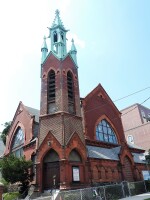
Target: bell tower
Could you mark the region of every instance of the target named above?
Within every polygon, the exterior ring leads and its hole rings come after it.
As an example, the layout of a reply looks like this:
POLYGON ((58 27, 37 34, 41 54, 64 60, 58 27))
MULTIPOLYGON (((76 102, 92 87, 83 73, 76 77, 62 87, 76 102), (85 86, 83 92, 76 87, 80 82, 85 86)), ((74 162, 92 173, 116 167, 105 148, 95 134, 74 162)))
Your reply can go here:
POLYGON ((60 18, 59 14, 59 10, 56 10, 55 14, 55 18, 52 25, 49 29, 50 33, 49 36, 51 43, 51 50, 57 57, 61 59, 65 56, 66 56, 67 52, 66 41, 66 34, 68 30, 66 30, 60 18))
MULTIPOLYGON (((56 10, 54 20, 52 24, 51 28, 49 28, 50 33, 47 39, 50 39, 50 50, 51 51, 47 52, 48 48, 47 47, 46 40, 44 37, 44 46, 42 46, 42 53, 41 76, 41 91, 40 114, 39 146, 39 152, 37 157, 39 164, 40 169, 43 169, 44 164, 43 163, 44 155, 47 155, 48 152, 52 150, 56 152, 59 163, 58 171, 60 178, 56 179, 60 184, 60 189, 64 189, 71 188, 71 184, 75 182, 72 180, 73 174, 72 163, 74 162, 78 165, 79 173, 78 175, 80 176, 77 184, 83 184, 87 183, 88 177, 84 177, 85 169, 85 165, 87 157, 86 153, 85 140, 83 132, 83 127, 82 122, 80 102, 79 86, 78 77, 77 55, 77 51, 73 39, 72 42, 71 50, 67 53, 66 40, 66 34, 68 30, 65 29, 63 24, 60 18, 59 12, 60 11, 56 10), (80 162, 77 164, 75 160, 77 157, 80 162)), ((45 175, 46 172, 40 172, 38 181, 39 183, 41 179, 44 187, 45 182, 43 182, 46 178, 46 183, 51 179, 48 174, 45 175)), ((40 188, 41 190, 45 188, 40 188)), ((55 169, 56 172, 56 166, 55 169)))

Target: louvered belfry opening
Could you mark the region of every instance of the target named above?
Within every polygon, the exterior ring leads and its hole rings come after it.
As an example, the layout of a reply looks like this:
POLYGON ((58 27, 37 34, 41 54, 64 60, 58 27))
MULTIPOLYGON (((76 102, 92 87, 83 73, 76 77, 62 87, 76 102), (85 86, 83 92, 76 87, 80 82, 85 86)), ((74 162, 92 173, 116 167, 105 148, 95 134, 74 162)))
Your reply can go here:
POLYGON ((48 100, 48 113, 54 113, 56 111, 55 98, 55 72, 52 70, 51 70, 48 75, 48 90, 47 88, 48 94, 47 93, 48 100))
POLYGON ((57 39, 57 34, 58 33, 54 32, 54 42, 57 42, 58 38, 57 39))
POLYGON ((68 92, 68 109, 69 113, 75 114, 74 101, 74 93, 73 84, 74 86, 73 82, 73 78, 71 73, 70 70, 67 74, 67 78, 68 92))

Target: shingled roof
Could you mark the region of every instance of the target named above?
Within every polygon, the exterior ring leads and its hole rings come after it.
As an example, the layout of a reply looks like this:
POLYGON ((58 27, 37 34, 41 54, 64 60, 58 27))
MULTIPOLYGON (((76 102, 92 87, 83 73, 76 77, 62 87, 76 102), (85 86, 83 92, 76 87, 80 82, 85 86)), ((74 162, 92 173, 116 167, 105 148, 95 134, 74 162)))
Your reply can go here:
POLYGON ((30 114, 30 115, 35 116, 35 120, 38 124, 39 123, 39 119, 40 111, 37 109, 32 108, 27 106, 24 107, 27 109, 30 114))
POLYGON ((119 147, 121 146, 110 149, 108 148, 103 148, 95 146, 89 146, 87 145, 88 157, 93 158, 101 159, 114 160, 119 160, 118 153, 119 155, 120 149, 122 147, 119 147))

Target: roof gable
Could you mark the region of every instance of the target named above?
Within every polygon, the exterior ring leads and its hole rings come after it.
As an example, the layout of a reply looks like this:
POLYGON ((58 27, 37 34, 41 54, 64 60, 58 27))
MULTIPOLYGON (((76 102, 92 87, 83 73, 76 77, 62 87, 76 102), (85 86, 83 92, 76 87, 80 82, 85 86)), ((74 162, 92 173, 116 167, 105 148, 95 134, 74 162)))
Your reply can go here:
POLYGON ((39 110, 29 107, 26 106, 20 101, 14 116, 12 121, 11 126, 9 131, 10 131, 12 126, 13 126, 13 122, 14 123, 17 116, 24 111, 28 113, 31 118, 34 116, 35 116, 35 121, 38 122, 39 122, 39 110))
POLYGON ((101 84, 97 84, 99 85, 91 91, 84 99, 85 103, 89 101, 88 100, 92 98, 96 95, 103 99, 107 100, 111 105, 117 113, 122 114, 120 112, 111 99, 108 95, 104 88, 103 88, 101 84))

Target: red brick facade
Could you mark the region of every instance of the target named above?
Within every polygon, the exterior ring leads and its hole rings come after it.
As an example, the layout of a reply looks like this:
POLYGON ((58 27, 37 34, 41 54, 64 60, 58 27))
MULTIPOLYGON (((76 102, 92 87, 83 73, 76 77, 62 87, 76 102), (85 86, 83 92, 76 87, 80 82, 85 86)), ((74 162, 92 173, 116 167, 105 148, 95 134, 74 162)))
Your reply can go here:
POLYGON ((24 150, 24 155, 27 160, 31 159, 31 155, 34 154, 35 154, 37 145, 37 140, 31 142, 34 137, 33 132, 34 116, 31 115, 23 104, 24 103, 20 102, 17 109, 10 128, 9 133, 7 137, 6 144, 5 153, 4 153, 5 155, 10 154, 10 153, 12 150, 12 145, 13 139, 15 136, 17 129, 20 128, 23 130, 24 136, 24 142, 23 146, 24 150))
MULTIPOLYGON (((41 76, 41 91, 40 114, 34 109, 25 106, 20 102, 12 123, 7 140, 5 156, 12 152, 12 144, 19 130, 24 133, 24 142, 21 147, 23 148, 23 155, 28 159, 32 159, 35 166, 34 171, 35 175, 33 183, 37 185, 37 189, 40 193, 44 190, 56 188, 63 189, 70 189, 87 187, 94 183, 115 182, 119 182, 125 180, 130 181, 143 180, 141 172, 146 166, 137 157, 145 151, 133 147, 129 147, 125 139, 121 118, 121 114, 111 100, 103 87, 99 85, 84 98, 80 99, 77 64, 69 52, 63 59, 56 56, 54 52, 50 51, 42 65, 41 76), (106 132, 97 137, 97 132, 101 127, 97 127, 104 121, 107 125, 105 129, 109 128, 106 132), (111 134, 107 133, 109 129, 111 134), (103 139, 97 138, 103 136, 103 139)), ((58 27, 63 31, 65 30, 63 26, 59 24, 58 27)), ((55 41, 55 44, 58 49, 58 45, 63 43, 55 41)), ((76 52, 74 45, 71 51, 76 52)), ((60 16, 57 10, 56 17, 60 16)))
POLYGON ((137 181, 143 179, 141 171, 145 169, 145 165, 143 163, 135 162, 133 154, 139 154, 145 151, 129 147, 126 142, 121 121, 121 114, 111 100, 101 85, 99 85, 89 94, 84 99, 82 98, 80 104, 77 72, 74 63, 69 56, 66 58, 65 62, 59 61, 51 54, 43 66, 42 78, 41 101, 41 107, 39 119, 38 137, 35 137, 34 133, 35 121, 36 117, 29 112, 30 110, 20 102, 14 117, 7 140, 5 155, 8 155, 11 151, 12 142, 18 127, 21 127, 25 135, 25 141, 23 147, 24 155, 27 159, 31 159, 33 155, 36 157, 35 162, 36 167, 35 172, 35 177, 32 183, 36 184, 38 191, 42 191, 49 188, 44 188, 45 182, 45 173, 48 173, 48 169, 53 172, 54 168, 51 168, 55 162, 57 169, 53 174, 46 174, 46 177, 50 176, 52 180, 50 188, 55 186, 55 181, 60 183, 56 186, 61 189, 65 189, 87 187, 94 183, 119 182, 123 180, 132 181, 137 181), (51 69, 51 64, 56 72, 56 94, 58 89, 62 96, 56 95, 56 100, 59 109, 56 112, 49 114, 47 110, 47 81, 48 65, 51 69), (107 120, 116 134, 118 143, 116 144, 99 141, 96 137, 96 127, 101 120, 107 120), (65 69, 72 71, 74 79, 75 107, 75 114, 69 113, 67 108, 68 102, 66 104, 67 98, 67 90, 66 73, 65 69), (121 148, 118 154, 118 160, 113 159, 90 157, 87 148, 88 146, 100 149, 104 149, 106 151, 110 149, 121 148), (54 162, 50 159, 47 163, 46 156, 53 150, 58 157, 54 162), (79 181, 73 181, 73 168, 77 166, 79 173, 79 181), (70 158, 70 156, 73 151, 77 152, 77 153, 81 159, 77 161, 70 158), (61 74, 63 77, 63 87, 60 87, 61 74), (59 69, 59 74, 57 72, 61 62, 62 70, 59 69), (58 177, 58 180, 55 180, 55 173, 58 177))

